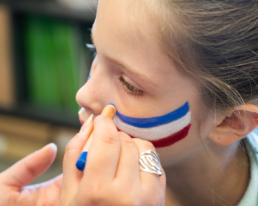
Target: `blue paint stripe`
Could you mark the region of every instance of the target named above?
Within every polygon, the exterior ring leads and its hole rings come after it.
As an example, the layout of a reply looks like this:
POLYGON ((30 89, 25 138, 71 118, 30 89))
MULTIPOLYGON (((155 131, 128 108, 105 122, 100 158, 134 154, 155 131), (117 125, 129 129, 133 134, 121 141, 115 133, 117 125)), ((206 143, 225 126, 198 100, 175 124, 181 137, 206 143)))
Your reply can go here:
POLYGON ((172 111, 172 112, 165 115, 156 117, 148 118, 134 118, 126 116, 122 114, 117 111, 116 114, 123 122, 132 126, 140 128, 146 128, 155 127, 164 124, 166 124, 179 119, 186 115, 187 114, 189 110, 189 105, 187 101, 185 104, 176 110, 172 111))

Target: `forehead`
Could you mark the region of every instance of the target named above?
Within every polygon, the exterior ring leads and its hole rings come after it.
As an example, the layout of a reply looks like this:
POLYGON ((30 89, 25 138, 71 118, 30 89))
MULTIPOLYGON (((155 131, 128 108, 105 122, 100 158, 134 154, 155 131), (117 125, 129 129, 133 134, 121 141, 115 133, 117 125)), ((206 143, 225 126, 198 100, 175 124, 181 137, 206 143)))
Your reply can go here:
MULTIPOLYGON (((113 37, 117 37, 119 40, 123 34, 123 40, 131 40, 138 41, 143 43, 147 41, 153 40, 151 38, 155 38, 158 34, 151 24, 150 20, 146 14, 147 14, 145 7, 138 3, 134 1, 130 0, 100 0, 99 3, 96 21, 95 24, 101 24, 101 27, 103 30, 107 29, 111 33, 113 37), (143 38, 146 41, 142 42, 143 38), (106 26, 102 25, 103 22, 106 26)), ((105 35, 109 35, 106 32, 105 35)))
POLYGON ((100 0, 99 3, 96 19, 92 30, 98 52, 108 54, 124 62, 143 73, 155 81, 164 92, 170 92, 172 87, 173 89, 180 88, 189 86, 193 88, 193 82, 177 69, 175 65, 159 45, 159 32, 155 26, 153 19, 141 4, 137 2, 129 0, 100 0))
POLYGON ((102 51, 116 57, 122 61, 125 59, 129 62, 129 64, 136 68, 140 68, 143 72, 148 70, 148 73, 154 73, 162 71, 172 73, 171 66, 173 64, 165 53, 158 44, 159 36, 158 32, 152 24, 151 20, 143 7, 139 7, 140 4, 133 1, 121 0, 100 0, 99 3, 96 19, 92 31, 98 51, 102 51))

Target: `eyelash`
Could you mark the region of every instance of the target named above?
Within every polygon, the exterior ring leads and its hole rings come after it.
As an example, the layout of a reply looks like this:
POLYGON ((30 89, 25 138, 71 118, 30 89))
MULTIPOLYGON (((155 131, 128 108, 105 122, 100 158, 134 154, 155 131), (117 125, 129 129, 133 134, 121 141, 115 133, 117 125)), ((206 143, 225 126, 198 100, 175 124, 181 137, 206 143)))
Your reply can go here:
POLYGON ((93 58, 95 58, 97 54, 97 52, 95 46, 92 44, 86 44, 86 47, 92 52, 93 58))
POLYGON ((126 92, 131 95, 133 95, 137 97, 141 96, 145 93, 143 91, 136 88, 129 83, 121 76, 120 78, 119 76, 119 81, 121 82, 124 87, 126 92))
MULTIPOLYGON (((119 80, 124 87, 125 88, 125 92, 126 92, 131 95, 133 95, 137 97, 142 96, 144 92, 141 90, 136 88, 129 83, 121 76, 120 78, 119 76, 119 80)), ((95 58, 97 54, 97 52, 95 46, 92 44, 86 44, 87 48, 93 53, 93 58, 95 58)))

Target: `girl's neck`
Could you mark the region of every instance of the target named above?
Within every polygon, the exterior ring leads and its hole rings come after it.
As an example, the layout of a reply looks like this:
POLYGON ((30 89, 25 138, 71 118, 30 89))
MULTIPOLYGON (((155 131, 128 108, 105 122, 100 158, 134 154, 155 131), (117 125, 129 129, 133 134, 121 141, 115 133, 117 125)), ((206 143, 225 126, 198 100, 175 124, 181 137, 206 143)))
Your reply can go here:
POLYGON ((238 142, 226 147, 213 147, 213 150, 206 150, 198 154, 194 155, 182 164, 175 165, 165 168, 167 180, 167 185, 170 191, 170 197, 175 206, 184 205, 192 205, 205 206, 210 205, 214 206, 219 205, 236 205, 242 198, 247 188, 250 177, 250 169, 248 157, 244 148, 238 142), (212 152, 208 155, 207 151, 212 152), (194 159, 198 159, 198 161, 194 161, 194 159))

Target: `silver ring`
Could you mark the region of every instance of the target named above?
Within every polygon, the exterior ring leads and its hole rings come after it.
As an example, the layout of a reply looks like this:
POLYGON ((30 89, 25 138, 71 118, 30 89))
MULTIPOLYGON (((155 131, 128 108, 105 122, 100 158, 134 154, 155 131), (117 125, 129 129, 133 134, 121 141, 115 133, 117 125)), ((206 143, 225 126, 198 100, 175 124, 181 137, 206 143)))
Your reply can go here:
POLYGON ((161 169, 160 159, 158 153, 152 150, 148 150, 140 154, 139 162, 140 170, 150 173, 153 173, 161 176, 163 173, 161 169))

